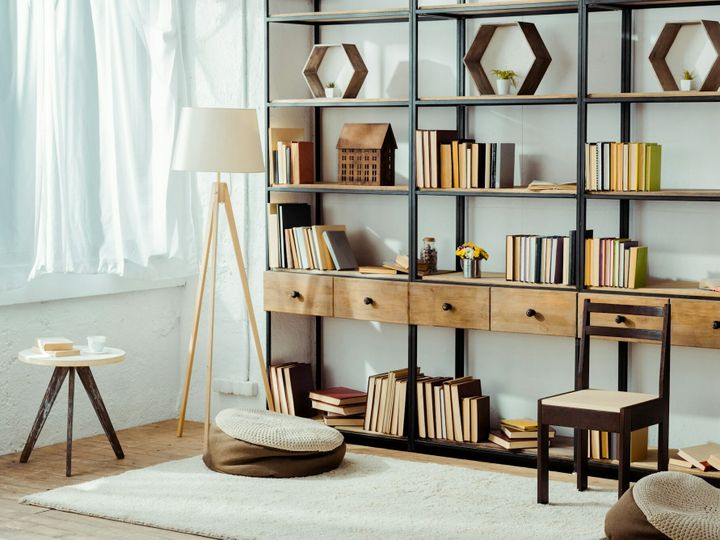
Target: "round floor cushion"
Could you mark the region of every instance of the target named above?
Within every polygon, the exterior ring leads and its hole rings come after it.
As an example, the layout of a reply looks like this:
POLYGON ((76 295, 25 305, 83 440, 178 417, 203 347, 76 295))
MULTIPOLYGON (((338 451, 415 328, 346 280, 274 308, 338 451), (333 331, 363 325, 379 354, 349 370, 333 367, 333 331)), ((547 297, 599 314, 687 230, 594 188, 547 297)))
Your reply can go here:
POLYGON ((263 410, 225 409, 218 414, 210 430, 208 447, 203 457, 205 464, 214 471, 228 474, 259 477, 274 477, 279 478, 308 476, 333 470, 339 466, 345 456, 345 444, 342 434, 335 429, 313 420, 263 410))

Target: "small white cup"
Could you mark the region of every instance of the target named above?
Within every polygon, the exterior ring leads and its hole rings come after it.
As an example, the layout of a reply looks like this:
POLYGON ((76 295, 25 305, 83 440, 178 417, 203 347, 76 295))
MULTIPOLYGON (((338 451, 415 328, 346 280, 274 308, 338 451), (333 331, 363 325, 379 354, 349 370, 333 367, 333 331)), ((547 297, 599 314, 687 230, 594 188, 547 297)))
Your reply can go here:
POLYGON ((88 336, 87 341, 88 351, 92 353, 102 353, 105 348, 106 336, 88 336))

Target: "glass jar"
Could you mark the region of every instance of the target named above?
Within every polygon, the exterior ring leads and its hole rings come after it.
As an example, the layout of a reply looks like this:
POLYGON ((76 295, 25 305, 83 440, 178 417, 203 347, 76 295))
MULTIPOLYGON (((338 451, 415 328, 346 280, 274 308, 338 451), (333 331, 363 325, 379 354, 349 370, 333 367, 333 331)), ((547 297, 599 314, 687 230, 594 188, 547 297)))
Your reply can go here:
POLYGON ((435 246, 435 238, 431 237, 425 237, 423 240, 423 247, 420 253, 420 260, 427 265, 427 273, 435 273, 437 270, 437 252, 435 246))

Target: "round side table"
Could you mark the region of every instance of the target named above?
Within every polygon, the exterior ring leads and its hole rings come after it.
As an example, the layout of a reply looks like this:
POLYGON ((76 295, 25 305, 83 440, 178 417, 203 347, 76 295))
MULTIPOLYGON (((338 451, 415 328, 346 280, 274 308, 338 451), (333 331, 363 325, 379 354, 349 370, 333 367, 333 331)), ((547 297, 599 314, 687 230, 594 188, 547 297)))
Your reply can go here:
POLYGON ((66 458, 66 476, 71 477, 72 438, 75 372, 77 374, 86 392, 117 458, 123 460, 124 454, 91 371, 91 367, 106 365, 122 362, 125 358, 125 351, 115 348, 106 347, 102 353, 90 353, 87 348, 79 345, 80 354, 75 356, 55 357, 35 352, 31 349, 23 350, 17 356, 21 362, 34 365, 55 367, 53 373, 20 458, 21 463, 27 462, 66 377, 68 378, 68 404, 66 458))

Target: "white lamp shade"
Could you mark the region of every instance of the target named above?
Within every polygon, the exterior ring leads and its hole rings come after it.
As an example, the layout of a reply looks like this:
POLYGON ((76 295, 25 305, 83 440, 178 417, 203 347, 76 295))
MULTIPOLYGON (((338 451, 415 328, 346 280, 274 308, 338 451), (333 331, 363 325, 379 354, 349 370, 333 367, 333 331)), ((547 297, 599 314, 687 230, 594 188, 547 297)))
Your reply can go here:
POLYGON ((204 172, 252 173, 264 171, 264 167, 257 120, 257 113, 255 109, 216 108, 193 108, 187 107, 182 109, 176 136, 172 165, 173 170, 204 172))

